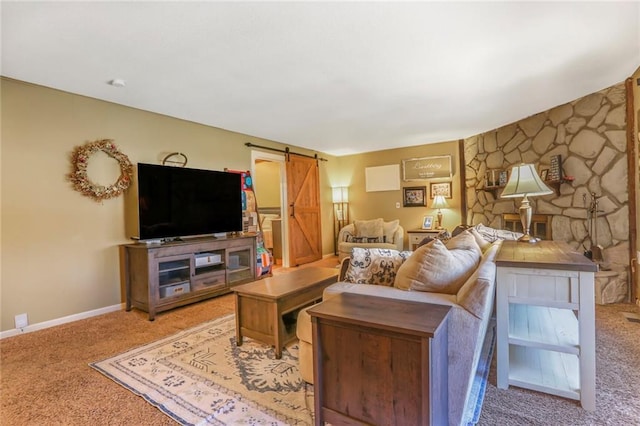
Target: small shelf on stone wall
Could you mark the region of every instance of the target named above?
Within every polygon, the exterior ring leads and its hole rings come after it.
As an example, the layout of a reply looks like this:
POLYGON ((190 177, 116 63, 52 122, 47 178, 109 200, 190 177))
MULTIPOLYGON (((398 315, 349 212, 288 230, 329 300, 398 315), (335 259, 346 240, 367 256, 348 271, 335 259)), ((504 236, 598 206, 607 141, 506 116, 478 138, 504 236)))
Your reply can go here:
MULTIPOLYGON (((560 187, 562 183, 569 183, 574 179, 568 179, 564 178, 559 180, 545 180, 544 183, 548 186, 554 191, 556 195, 560 195, 560 187)), ((499 198, 501 193, 505 186, 506 185, 497 185, 495 186, 485 186, 482 190, 493 193, 495 199, 499 198)))

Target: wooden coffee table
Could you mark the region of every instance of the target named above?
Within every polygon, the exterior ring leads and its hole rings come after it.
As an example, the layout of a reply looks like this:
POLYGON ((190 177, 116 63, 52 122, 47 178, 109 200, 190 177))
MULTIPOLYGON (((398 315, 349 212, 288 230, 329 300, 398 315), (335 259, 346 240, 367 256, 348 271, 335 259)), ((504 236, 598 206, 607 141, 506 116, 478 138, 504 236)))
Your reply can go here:
POLYGON ((297 312, 301 309, 321 300, 323 291, 326 287, 337 281, 338 270, 334 268, 306 267, 288 273, 233 287, 235 293, 236 311, 236 342, 239 347, 242 343, 244 335, 275 347, 275 355, 277 359, 281 358, 283 346, 295 339, 297 312))

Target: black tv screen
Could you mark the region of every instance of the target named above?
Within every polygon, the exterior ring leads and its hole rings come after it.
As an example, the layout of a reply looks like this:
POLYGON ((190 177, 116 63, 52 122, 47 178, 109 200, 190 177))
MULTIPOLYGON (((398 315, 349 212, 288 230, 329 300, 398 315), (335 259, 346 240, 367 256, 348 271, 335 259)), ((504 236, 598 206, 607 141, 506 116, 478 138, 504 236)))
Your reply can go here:
POLYGON ((139 163, 137 168, 138 174, 138 199, 139 239, 144 240, 202 235, 226 232, 242 231, 242 209, 241 176, 235 173, 147 164, 139 163))

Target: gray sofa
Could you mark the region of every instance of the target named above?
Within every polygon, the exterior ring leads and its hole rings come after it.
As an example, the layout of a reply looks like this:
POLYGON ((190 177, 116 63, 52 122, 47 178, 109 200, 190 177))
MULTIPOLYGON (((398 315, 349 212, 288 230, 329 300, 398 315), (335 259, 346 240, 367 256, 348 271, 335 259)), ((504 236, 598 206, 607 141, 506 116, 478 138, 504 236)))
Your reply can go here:
MULTIPOLYGON (((482 346, 494 306, 496 266, 494 260, 502 242, 487 243, 475 232, 476 240, 481 243, 479 260, 469 276, 454 294, 435 291, 425 288, 420 291, 398 288, 397 283, 384 282, 393 279, 396 274, 400 274, 399 267, 394 272, 389 265, 393 263, 407 264, 408 269, 423 268, 414 257, 424 256, 425 249, 420 248, 413 252, 390 252, 390 258, 382 262, 388 278, 379 278, 385 274, 379 271, 372 273, 379 280, 378 285, 360 284, 356 282, 365 282, 366 278, 351 277, 351 282, 344 281, 348 275, 351 258, 344 259, 338 282, 326 288, 323 295, 323 301, 337 294, 345 292, 452 306, 448 323, 448 376, 449 422, 452 426, 461 424, 477 367, 482 346), (413 255, 413 264, 408 264, 413 255)), ((298 314, 297 335, 299 339, 299 353, 300 371, 303 379, 313 384, 313 352, 311 319, 305 308, 298 314)), ((365 257, 388 256, 382 251, 368 251, 365 257)), ((471 232, 465 230, 467 240, 471 232)), ((455 269, 456 265, 448 267, 455 269)))

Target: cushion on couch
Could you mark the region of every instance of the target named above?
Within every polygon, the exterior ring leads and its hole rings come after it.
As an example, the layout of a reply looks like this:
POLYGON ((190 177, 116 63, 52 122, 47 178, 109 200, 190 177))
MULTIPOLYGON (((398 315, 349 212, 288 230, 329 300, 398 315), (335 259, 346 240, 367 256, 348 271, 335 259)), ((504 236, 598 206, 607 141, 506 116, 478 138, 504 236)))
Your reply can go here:
POLYGON ((477 251, 480 256, 482 255, 482 250, 477 241, 475 237, 469 230, 466 230, 461 233, 445 242, 445 246, 450 250, 457 249, 469 250, 473 250, 477 251))
POLYGON ((387 222, 383 222, 384 242, 393 243, 394 241, 394 235, 399 226, 399 220, 395 220, 393 221, 387 222))
POLYGON ((355 237, 380 238, 380 241, 383 242, 384 236, 384 222, 382 218, 370 220, 358 220, 354 221, 355 237))
POLYGON ((471 227, 473 228, 469 228, 468 232, 472 234, 481 250, 484 252, 491 246, 491 242, 487 241, 482 235, 480 235, 476 229, 476 228, 471 227))
POLYGON ((398 270, 404 261, 410 256, 411 252, 405 251, 401 252, 397 250, 373 248, 366 248, 354 247, 349 258, 349 265, 345 274, 344 281, 359 284, 368 284, 389 286, 393 285, 398 270))
POLYGON ((383 243, 384 241, 384 237, 373 237, 361 236, 347 235, 347 237, 346 242, 351 243, 383 243))
POLYGON ((516 240, 523 236, 522 233, 499 229, 488 227, 480 223, 474 227, 477 232, 488 242, 494 242, 498 240, 516 240))
POLYGON ((460 288, 473 272, 478 265, 481 255, 480 249, 469 244, 470 248, 455 248, 450 250, 439 240, 435 240, 430 243, 418 248, 402 265, 397 272, 394 286, 401 289, 456 294, 460 288))

